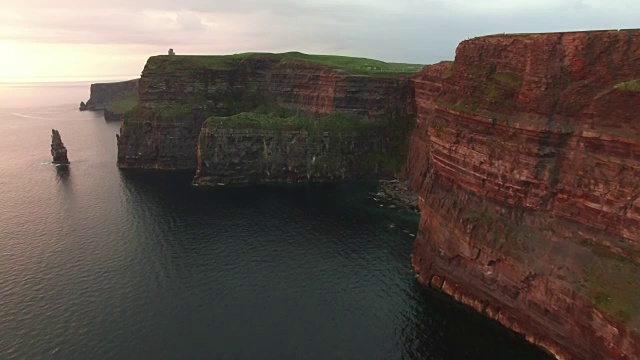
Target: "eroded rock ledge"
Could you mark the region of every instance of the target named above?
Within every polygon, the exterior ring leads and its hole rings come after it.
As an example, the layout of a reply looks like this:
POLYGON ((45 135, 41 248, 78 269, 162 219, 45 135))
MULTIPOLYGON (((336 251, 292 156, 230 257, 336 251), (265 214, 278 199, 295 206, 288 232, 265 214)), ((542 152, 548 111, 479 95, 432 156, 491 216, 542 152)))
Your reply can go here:
POLYGON ((406 175, 420 195, 421 222, 412 261, 421 282, 434 286, 519 332, 563 359, 640 359, 640 141, 640 31, 603 31, 593 32, 488 36, 465 41, 457 48, 455 61, 427 67, 414 81, 417 107, 417 127, 412 137, 406 175))

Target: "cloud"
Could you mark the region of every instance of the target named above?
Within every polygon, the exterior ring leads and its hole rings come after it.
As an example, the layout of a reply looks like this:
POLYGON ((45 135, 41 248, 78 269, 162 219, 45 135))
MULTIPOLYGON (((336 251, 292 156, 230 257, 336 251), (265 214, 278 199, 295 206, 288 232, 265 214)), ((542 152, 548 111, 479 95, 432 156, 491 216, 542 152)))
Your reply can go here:
POLYGON ((183 30, 190 31, 203 31, 207 29, 207 25, 204 24, 202 20, 198 15, 191 13, 179 13, 176 17, 176 22, 179 28, 183 30))
POLYGON ((63 44, 135 45, 144 48, 158 49, 172 47, 179 53, 228 53, 246 51, 277 51, 296 50, 315 53, 332 53, 373 57, 390 61, 430 63, 453 58, 456 45, 463 39, 487 34, 507 32, 538 32, 635 27, 640 13, 635 0, 473 0, 246 0, 183 0, 179 1, 159 0, 110 0, 85 0, 81 2, 74 0, 26 0, 5 6, 0 12, 0 41, 63 44))

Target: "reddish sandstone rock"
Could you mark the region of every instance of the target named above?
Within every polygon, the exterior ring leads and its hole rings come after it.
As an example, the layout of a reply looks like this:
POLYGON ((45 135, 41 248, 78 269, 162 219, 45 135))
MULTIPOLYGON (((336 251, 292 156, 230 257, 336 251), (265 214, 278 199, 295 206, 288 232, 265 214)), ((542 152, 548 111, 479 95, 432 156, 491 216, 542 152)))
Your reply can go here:
POLYGON ((640 31, 603 31, 597 32, 510 35, 481 37, 460 43, 455 62, 428 66, 414 81, 418 123, 411 140, 406 176, 420 194, 421 224, 412 261, 422 283, 433 285, 511 328, 525 334, 529 340, 550 350, 561 359, 640 359, 640 129, 640 94, 634 86, 623 86, 640 78, 640 31))

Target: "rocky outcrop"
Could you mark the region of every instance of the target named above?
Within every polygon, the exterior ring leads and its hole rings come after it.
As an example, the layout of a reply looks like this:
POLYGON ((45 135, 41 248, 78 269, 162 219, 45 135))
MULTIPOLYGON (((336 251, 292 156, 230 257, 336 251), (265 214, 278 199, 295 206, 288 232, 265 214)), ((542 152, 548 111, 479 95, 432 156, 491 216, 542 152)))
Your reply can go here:
POLYGON ((68 165, 69 161, 67 157, 67 150, 62 141, 58 130, 52 129, 52 133, 51 140, 52 138, 51 149, 51 154, 53 158, 53 164, 64 165, 68 165))
POLYGON ((86 103, 82 102, 80 104, 79 110, 84 111, 84 110, 97 111, 103 110, 106 108, 117 99, 131 93, 137 93, 139 79, 109 83, 99 83, 91 84, 90 91, 90 98, 86 103))
POLYGON ((430 66, 414 79, 417 109, 417 125, 411 139, 406 176, 420 195, 419 204, 422 216, 412 261, 421 282, 439 289, 517 331, 562 359, 640 359, 640 162, 640 85, 640 31, 604 31, 594 32, 488 36, 465 41, 457 49, 455 62, 430 66))
POLYGON ((119 168, 197 169, 197 142, 204 120, 211 116, 227 116, 256 110, 273 111, 280 109, 296 110, 311 116, 320 116, 336 113, 355 118, 380 119, 389 119, 413 114, 412 88, 408 77, 396 77, 350 75, 322 64, 257 54, 241 57, 157 56, 149 59, 140 80, 139 107, 126 115, 121 127, 118 145, 118 164, 119 168))
POLYGON ((418 202, 419 197, 416 191, 412 190, 408 182, 395 179, 390 180, 380 180, 380 195, 383 197, 404 207, 415 211, 419 211, 418 202))

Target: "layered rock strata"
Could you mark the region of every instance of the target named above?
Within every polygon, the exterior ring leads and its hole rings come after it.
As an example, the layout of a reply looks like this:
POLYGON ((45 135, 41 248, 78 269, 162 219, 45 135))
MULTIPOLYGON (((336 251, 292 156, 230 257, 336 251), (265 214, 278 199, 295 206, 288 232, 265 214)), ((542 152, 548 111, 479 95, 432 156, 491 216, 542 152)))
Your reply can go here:
POLYGON ((197 142, 204 120, 211 116, 227 116, 257 110, 272 112, 281 109, 294 110, 310 116, 321 116, 336 113, 354 118, 387 119, 411 115, 413 100, 410 80, 405 77, 377 77, 347 74, 327 66, 311 62, 259 55, 239 57, 158 56, 150 58, 145 67, 140 81, 139 106, 125 115, 118 142, 118 164, 119 168, 182 169, 197 169, 197 142))
POLYGON ((67 150, 62 141, 60 134, 58 130, 52 129, 52 133, 51 137, 52 141, 51 146, 51 154, 53 158, 53 164, 63 165, 67 165, 70 163, 67 156, 67 150))
POLYGON ((421 282, 431 285, 521 333, 562 359, 640 359, 640 162, 640 31, 604 31, 594 32, 488 36, 465 41, 457 49, 455 62, 430 66, 414 79, 417 108, 417 125, 411 139, 406 176, 420 195, 421 222, 412 261, 421 282))

